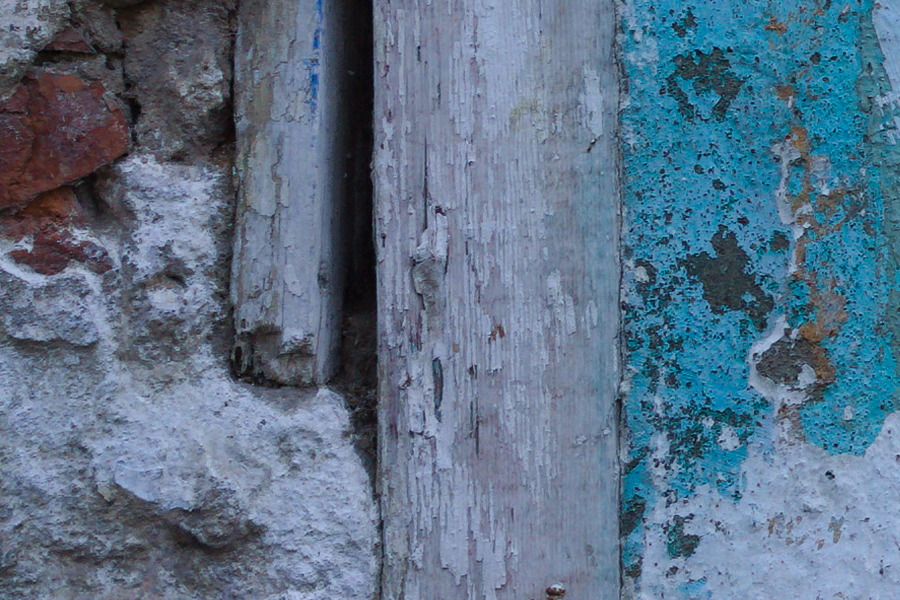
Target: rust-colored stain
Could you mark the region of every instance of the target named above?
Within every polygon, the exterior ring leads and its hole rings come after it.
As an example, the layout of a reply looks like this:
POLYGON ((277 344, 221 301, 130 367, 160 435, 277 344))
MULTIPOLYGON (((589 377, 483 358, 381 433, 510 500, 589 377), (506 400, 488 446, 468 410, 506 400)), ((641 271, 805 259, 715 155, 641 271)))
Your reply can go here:
POLYGON ((780 100, 787 101, 796 96, 796 92, 793 86, 789 85, 779 85, 775 87, 776 91, 776 95, 780 100))
POLYGON ((780 35, 782 35, 787 32, 787 27, 786 23, 781 22, 777 21, 774 16, 770 16, 770 22, 763 28, 767 31, 771 31, 775 32, 780 35))
POLYGON ((813 268, 807 264, 807 246, 835 233, 851 218, 857 214, 858 210, 849 210, 844 204, 849 196, 842 187, 825 194, 818 193, 813 187, 811 171, 815 156, 811 155, 811 144, 807 129, 799 125, 791 125, 789 139, 792 146, 800 153, 803 172, 800 192, 788 196, 797 224, 803 227, 803 233, 795 242, 795 258, 797 269, 792 276, 807 283, 810 295, 810 300, 815 316, 813 320, 801 324, 798 329, 801 336, 815 345, 813 355, 815 373, 820 384, 827 385, 835 381, 836 371, 825 349, 820 345, 826 338, 836 336, 842 324, 848 320, 849 316, 846 310, 846 299, 837 291, 841 286, 833 276, 822 282, 813 268), (845 216, 835 224, 827 225, 819 222, 816 215, 834 216, 840 208, 844 208, 845 216), (809 206, 812 210, 800 211, 804 206, 809 206))
POLYGON ((804 159, 809 159, 809 136, 806 128, 798 125, 792 125, 791 127, 790 134, 792 145, 800 152, 804 159))
POLYGON ((819 286, 815 273, 810 273, 804 279, 810 288, 812 303, 816 311, 816 317, 814 321, 809 321, 803 324, 799 328, 801 335, 809 341, 816 343, 822 342, 826 338, 837 334, 842 324, 848 320, 849 316, 846 310, 846 299, 834 291, 838 284, 833 277, 823 286, 819 286))
POLYGON ((833 543, 838 543, 841 537, 842 531, 842 527, 845 521, 843 517, 838 518, 832 518, 828 528, 830 530, 833 532, 833 543))
POLYGON ((792 439, 799 442, 805 442, 806 438, 802 421, 798 406, 785 403, 778 407, 776 414, 777 419, 788 426, 787 431, 788 436, 792 439))

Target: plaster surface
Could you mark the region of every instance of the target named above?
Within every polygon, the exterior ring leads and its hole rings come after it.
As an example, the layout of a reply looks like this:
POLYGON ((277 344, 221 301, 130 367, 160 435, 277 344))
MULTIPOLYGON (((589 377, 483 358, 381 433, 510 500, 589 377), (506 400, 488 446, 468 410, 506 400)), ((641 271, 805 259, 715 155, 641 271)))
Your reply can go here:
POLYGON ((894 443, 897 376, 896 341, 896 93, 896 8, 892 3, 808 1, 697 4, 654 0, 627 2, 623 10, 623 60, 628 92, 623 103, 625 363, 622 532, 626 598, 887 598, 898 578, 889 566, 900 560, 894 532, 899 519, 884 499, 896 498, 898 479, 884 461, 894 443))
POLYGON ((325 598, 372 600, 379 575, 377 513, 369 477, 356 450, 346 397, 328 388, 274 388, 238 383, 228 366, 234 335, 229 290, 235 205, 232 117, 232 39, 236 16, 234 3, 216 0, 0 1, 0 197, 0 287, 0 597, 45 600, 205 599, 318 600, 325 598))

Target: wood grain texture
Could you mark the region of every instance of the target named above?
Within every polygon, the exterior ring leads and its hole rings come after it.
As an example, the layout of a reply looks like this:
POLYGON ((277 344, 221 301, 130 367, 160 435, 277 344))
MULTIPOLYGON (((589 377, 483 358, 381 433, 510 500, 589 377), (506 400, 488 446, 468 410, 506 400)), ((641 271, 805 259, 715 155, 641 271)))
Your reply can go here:
POLYGON ((339 366, 340 323, 346 253, 341 247, 346 184, 344 169, 349 146, 344 43, 342 38, 343 2, 297 2, 290 0, 249 0, 241 3, 235 53, 237 149, 236 169, 240 180, 232 289, 236 335, 235 362, 239 373, 287 384, 322 383, 332 376, 339 366))
POLYGON ((619 287, 616 140, 617 82, 614 55, 615 15, 611 1, 544 3, 539 0, 511 0, 502 4, 472 0, 442 2, 377 0, 375 8, 375 186, 380 320, 380 486, 384 523, 383 600, 526 599, 565 598, 591 600, 618 597, 616 417, 618 302, 619 287))

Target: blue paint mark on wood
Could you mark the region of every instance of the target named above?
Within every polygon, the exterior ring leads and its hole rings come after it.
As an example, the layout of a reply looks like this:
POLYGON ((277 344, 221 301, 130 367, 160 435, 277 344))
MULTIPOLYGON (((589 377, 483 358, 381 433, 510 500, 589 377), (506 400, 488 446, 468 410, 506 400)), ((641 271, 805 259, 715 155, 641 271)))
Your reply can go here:
MULTIPOLYGON (((642 563, 647 527, 663 532, 673 558, 682 557, 703 541, 683 532, 686 517, 655 523, 651 512, 658 503, 673 504, 703 485, 736 502, 741 499, 741 466, 749 444, 810 443, 832 453, 863 453, 876 437, 887 414, 897 409, 897 335, 896 232, 890 226, 897 210, 898 154, 886 135, 895 117, 877 102, 888 89, 871 23, 872 1, 849 4, 815 1, 688 3, 672 0, 628 0, 623 11, 623 59, 628 91, 622 114, 624 219, 626 380, 624 394, 626 437, 622 525, 625 576, 638 581, 643 570, 669 567, 642 563)), ((693 588, 682 597, 704 597, 693 588)))
POLYGON ((319 75, 321 44, 324 26, 324 13, 323 0, 316 0, 316 26, 313 37, 312 44, 312 56, 303 60, 304 67, 306 68, 308 76, 308 94, 306 102, 314 115, 317 107, 319 88, 319 75))

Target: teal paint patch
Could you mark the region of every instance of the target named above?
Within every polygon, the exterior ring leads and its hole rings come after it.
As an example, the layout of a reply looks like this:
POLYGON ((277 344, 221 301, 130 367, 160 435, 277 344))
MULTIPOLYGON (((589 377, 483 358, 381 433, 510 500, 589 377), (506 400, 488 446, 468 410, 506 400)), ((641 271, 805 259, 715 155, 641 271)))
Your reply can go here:
POLYGON ((705 587, 707 583, 705 579, 699 579, 687 583, 681 584, 678 589, 679 597, 688 600, 711 600, 712 596, 705 587))
POLYGON ((694 553, 700 541, 699 535, 685 533, 684 527, 686 522, 692 519, 693 515, 686 517, 676 515, 671 522, 666 526, 667 552, 671 558, 688 557, 694 553))
POLYGON ((737 502, 741 497, 741 466, 750 443, 765 449, 776 443, 809 443, 832 453, 863 453, 879 433, 885 416, 896 409, 900 299, 895 266, 900 255, 899 154, 891 139, 894 119, 877 102, 889 89, 871 24, 872 1, 850 5, 819 1, 685 3, 672 0, 628 0, 623 9, 623 60, 628 92, 622 112, 624 234, 625 464, 623 479, 623 571, 635 580, 649 567, 643 559, 645 539, 690 540, 667 548, 671 560, 687 558, 703 539, 683 538, 684 520, 653 521, 654 506, 672 506, 704 485, 737 502), (770 439, 778 421, 788 433, 783 440, 770 439))

